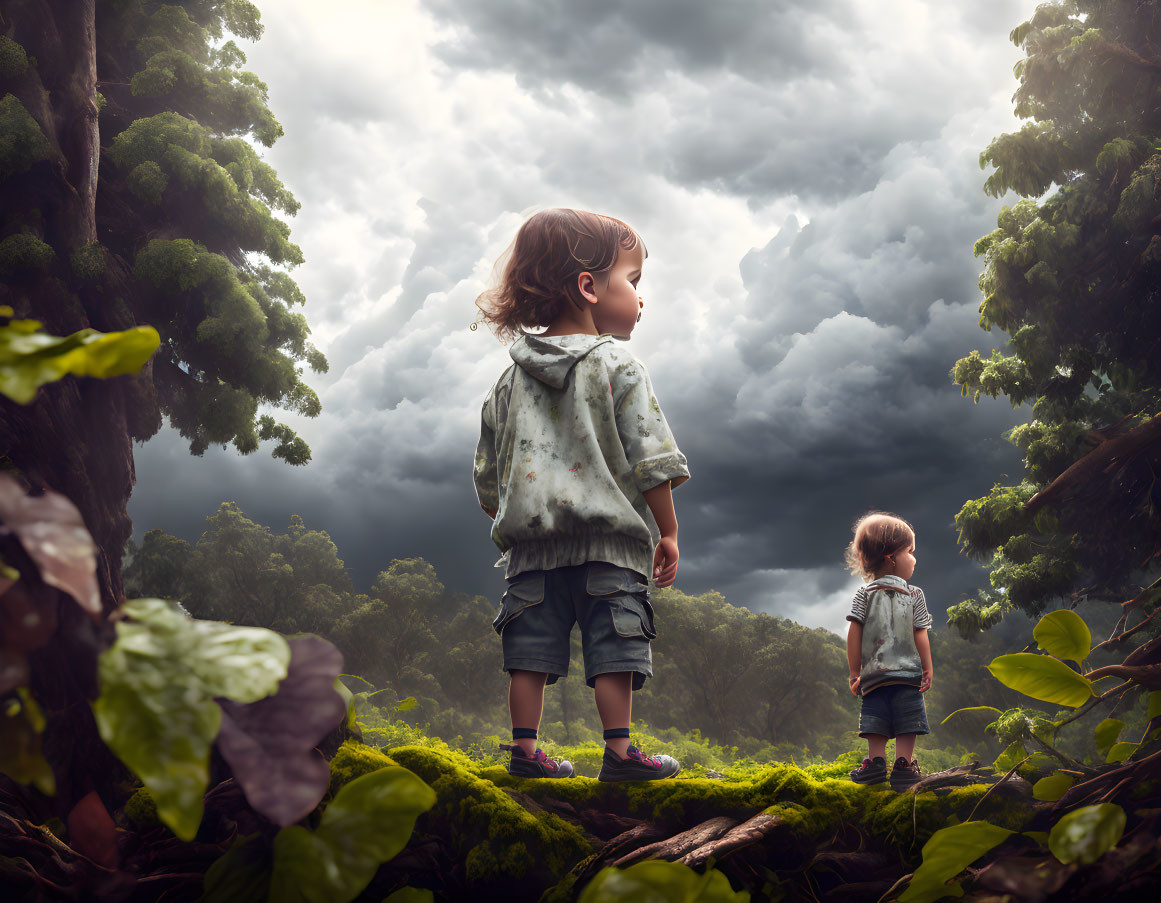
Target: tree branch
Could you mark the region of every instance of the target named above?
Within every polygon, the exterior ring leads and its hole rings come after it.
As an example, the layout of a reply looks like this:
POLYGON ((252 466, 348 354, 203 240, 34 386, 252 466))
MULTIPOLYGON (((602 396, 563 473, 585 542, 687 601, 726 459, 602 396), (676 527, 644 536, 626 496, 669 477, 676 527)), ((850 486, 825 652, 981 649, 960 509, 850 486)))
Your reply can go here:
POLYGON ((1103 442, 1092 451, 1076 461, 1046 487, 1031 498, 1025 505, 1025 513, 1032 514, 1064 492, 1086 483, 1121 458, 1132 456, 1161 441, 1161 415, 1157 415, 1121 436, 1103 442))

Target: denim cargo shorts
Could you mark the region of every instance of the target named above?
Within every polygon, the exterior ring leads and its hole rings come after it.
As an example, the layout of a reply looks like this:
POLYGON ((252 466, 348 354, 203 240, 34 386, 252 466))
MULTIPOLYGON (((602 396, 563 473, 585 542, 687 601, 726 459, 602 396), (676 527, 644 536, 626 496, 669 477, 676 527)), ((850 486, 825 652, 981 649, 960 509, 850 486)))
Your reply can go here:
POLYGON ((652 672, 650 640, 656 635, 647 579, 636 571, 604 561, 593 561, 579 565, 523 572, 510 578, 493 626, 502 639, 505 671, 520 670, 548 673, 548 685, 567 674, 570 656, 570 636, 574 622, 580 625, 586 684, 592 688, 598 675, 613 672, 633 672, 633 690, 639 690, 652 672))
POLYGON ((890 739, 902 734, 928 734, 929 730, 922 694, 918 687, 901 684, 889 684, 872 690, 863 697, 859 725, 859 735, 865 737, 869 734, 884 735, 890 739))

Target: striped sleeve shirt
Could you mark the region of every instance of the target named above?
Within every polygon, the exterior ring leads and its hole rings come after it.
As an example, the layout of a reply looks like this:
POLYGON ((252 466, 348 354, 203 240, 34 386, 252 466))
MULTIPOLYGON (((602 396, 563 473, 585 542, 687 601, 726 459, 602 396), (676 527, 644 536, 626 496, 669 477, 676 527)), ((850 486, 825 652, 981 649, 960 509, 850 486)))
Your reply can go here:
MULTIPOLYGON (((913 602, 913 629, 930 629, 933 625, 933 619, 927 608, 923 590, 917 587, 911 587, 913 602)), ((867 614, 867 594, 866 587, 860 587, 856 592, 852 601, 852 608, 846 619, 862 624, 865 622, 867 614)))

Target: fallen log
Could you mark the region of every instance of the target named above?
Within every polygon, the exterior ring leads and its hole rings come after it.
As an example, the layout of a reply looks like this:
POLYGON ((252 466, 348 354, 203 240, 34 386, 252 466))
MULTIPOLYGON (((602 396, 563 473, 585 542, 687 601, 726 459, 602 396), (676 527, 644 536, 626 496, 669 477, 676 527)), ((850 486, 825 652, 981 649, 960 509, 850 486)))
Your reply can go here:
POLYGON ((765 813, 759 813, 744 823, 733 828, 717 839, 704 844, 686 855, 682 860, 685 865, 695 867, 702 865, 712 857, 717 860, 734 851, 758 842, 769 836, 788 823, 782 817, 765 813))
POLYGON ((640 848, 616 860, 613 865, 617 867, 624 867, 637 861, 649 858, 657 858, 672 861, 719 837, 739 824, 739 820, 728 816, 721 816, 709 819, 690 829, 666 839, 640 848))

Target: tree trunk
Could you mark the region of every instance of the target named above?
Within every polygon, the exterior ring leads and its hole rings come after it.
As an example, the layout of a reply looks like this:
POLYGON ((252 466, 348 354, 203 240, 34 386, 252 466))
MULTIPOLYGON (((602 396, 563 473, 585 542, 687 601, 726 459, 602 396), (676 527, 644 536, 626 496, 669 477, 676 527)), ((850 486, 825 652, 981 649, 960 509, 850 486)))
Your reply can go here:
MULTIPOLYGON (((72 272, 72 254, 97 241, 96 200, 100 146, 96 96, 95 0, 54 4, 44 0, 18 0, 6 4, 4 23, 9 33, 37 62, 13 82, 12 91, 41 127, 56 157, 0 184, 3 236, 28 228, 57 253, 51 268, 29 276, 19 274, 0 289, 0 304, 11 305, 19 316, 40 320, 51 334, 64 335, 89 327, 105 330, 131 327, 131 318, 109 314, 108 294, 99 288, 120 289, 127 273, 106 255, 106 277, 84 281, 72 272)), ((24 406, 0 397, 0 453, 19 469, 33 486, 56 489, 74 501, 99 547, 98 577, 105 609, 111 612, 123 598, 120 561, 132 524, 125 510, 135 478, 127 413, 137 381, 131 376, 112 380, 68 379, 43 387, 32 404, 24 406)))

